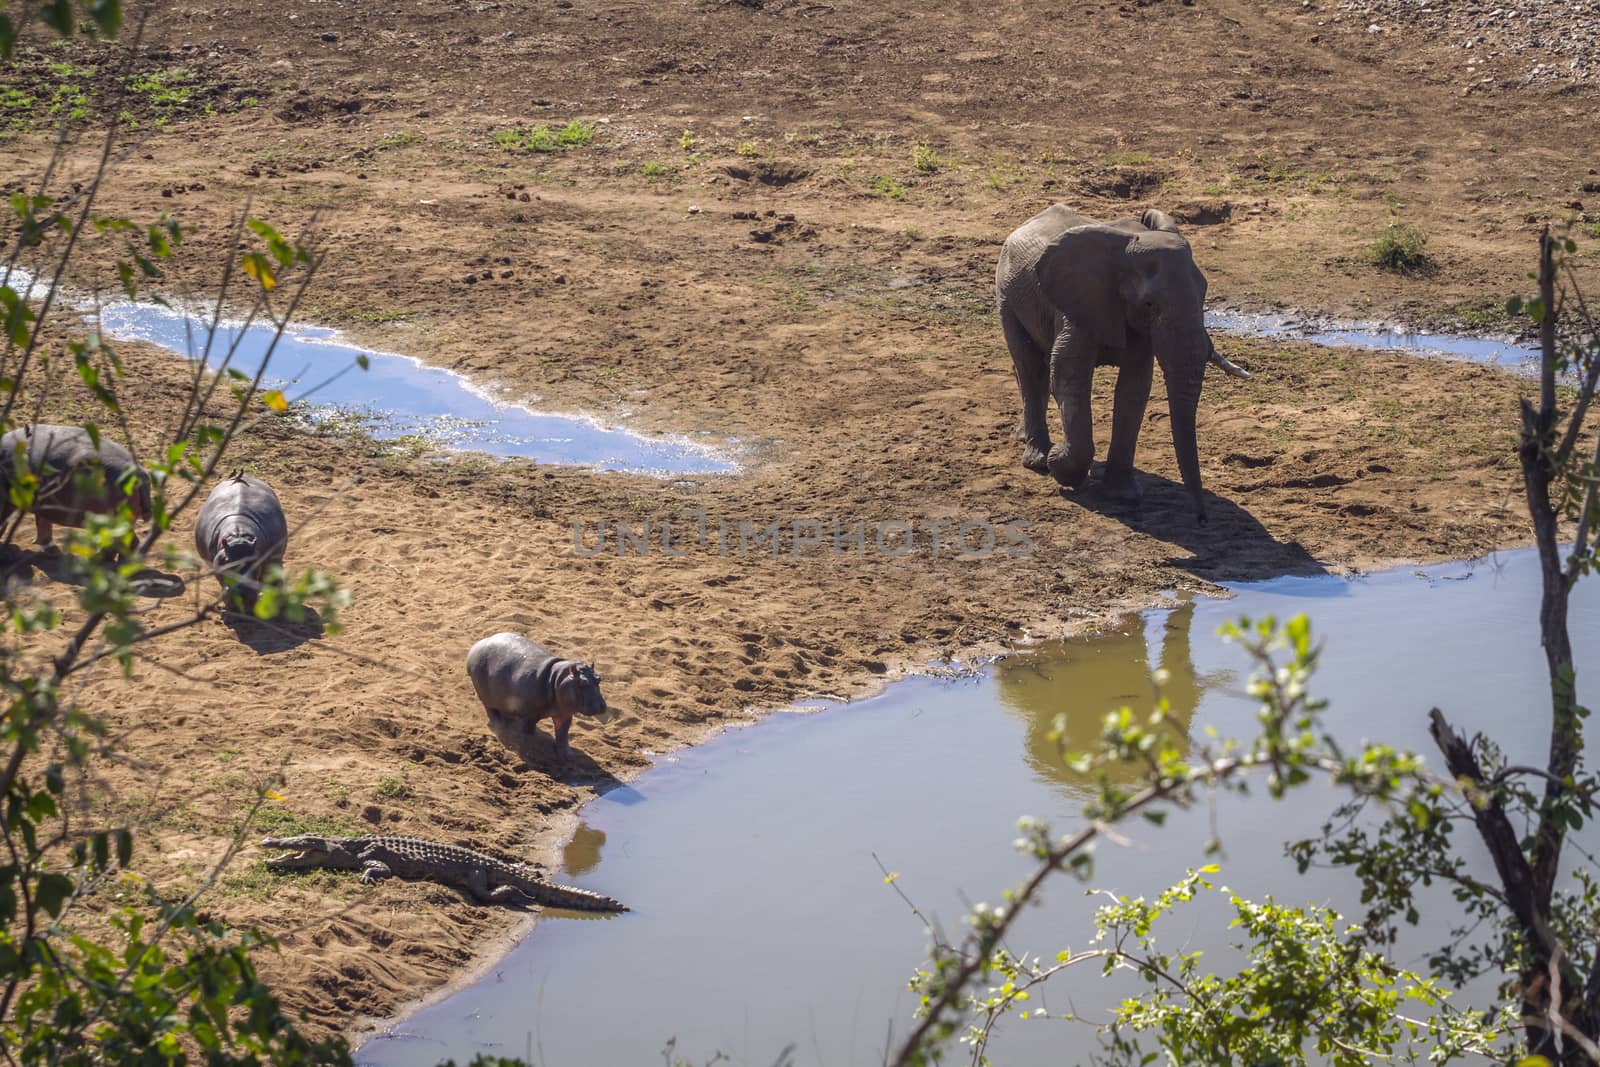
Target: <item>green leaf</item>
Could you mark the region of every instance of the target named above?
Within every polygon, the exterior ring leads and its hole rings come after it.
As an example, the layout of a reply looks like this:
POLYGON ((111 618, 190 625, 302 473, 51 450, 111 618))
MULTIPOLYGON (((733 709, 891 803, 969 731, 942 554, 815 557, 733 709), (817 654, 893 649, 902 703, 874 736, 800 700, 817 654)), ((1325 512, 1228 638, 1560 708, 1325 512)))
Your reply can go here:
POLYGON ((121 0, 92 0, 89 4, 89 13, 103 35, 109 38, 115 38, 120 30, 122 22, 122 9, 121 0))
POLYGON ((70 877, 57 873, 48 873, 41 876, 34 892, 35 904, 55 918, 59 918, 64 903, 73 892, 74 884, 70 877))
POLYGON ((11 60, 17 38, 16 29, 9 16, 0 12, 0 59, 11 60))
POLYGON ((61 36, 70 38, 73 33, 75 22, 70 0, 49 0, 41 7, 40 18, 61 36))

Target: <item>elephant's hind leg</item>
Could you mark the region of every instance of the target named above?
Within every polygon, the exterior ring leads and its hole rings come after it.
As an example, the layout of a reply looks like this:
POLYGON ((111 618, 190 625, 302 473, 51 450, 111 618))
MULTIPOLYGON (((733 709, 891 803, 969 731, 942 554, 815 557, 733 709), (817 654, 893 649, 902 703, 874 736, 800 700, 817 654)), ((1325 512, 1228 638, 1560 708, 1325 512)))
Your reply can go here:
POLYGON ((1003 333, 1011 355, 1022 401, 1022 422, 1017 436, 1025 443, 1021 462, 1026 468, 1042 473, 1047 471, 1047 457, 1052 447, 1046 417, 1046 403, 1048 395, 1048 356, 1036 344, 1023 326, 1010 311, 1002 309, 1001 318, 1003 333))

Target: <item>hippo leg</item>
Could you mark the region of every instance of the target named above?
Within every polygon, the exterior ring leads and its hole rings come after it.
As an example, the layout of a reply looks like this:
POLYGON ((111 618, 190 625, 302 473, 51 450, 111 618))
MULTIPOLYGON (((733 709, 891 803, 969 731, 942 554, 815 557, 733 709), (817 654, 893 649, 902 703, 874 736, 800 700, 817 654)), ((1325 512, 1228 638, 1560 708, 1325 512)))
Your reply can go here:
POLYGON ((572 717, 561 718, 557 717, 555 721, 555 740, 557 744, 559 754, 564 758, 570 755, 571 750, 569 742, 569 735, 572 723, 572 717))

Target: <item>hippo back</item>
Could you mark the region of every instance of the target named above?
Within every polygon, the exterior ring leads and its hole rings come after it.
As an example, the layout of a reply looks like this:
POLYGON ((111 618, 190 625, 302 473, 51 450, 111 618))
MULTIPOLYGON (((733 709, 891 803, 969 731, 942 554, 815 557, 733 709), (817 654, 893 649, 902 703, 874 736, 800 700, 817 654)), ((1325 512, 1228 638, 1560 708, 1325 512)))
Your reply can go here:
POLYGON ((288 534, 286 518, 280 502, 271 487, 257 478, 240 473, 218 484, 209 495, 195 522, 195 547, 202 560, 214 563, 219 552, 228 552, 227 562, 249 561, 251 572, 258 573, 263 565, 282 562, 288 534))
POLYGON ((109 513, 126 501, 137 518, 148 519, 152 513, 149 476, 125 447, 101 435, 98 445, 83 427, 38 424, 15 429, 0 437, 0 515, 9 515, 13 508, 9 496, 16 451, 25 447, 27 467, 41 479, 31 510, 48 521, 80 527, 86 514, 109 513), (122 490, 131 470, 132 492, 122 490))
POLYGON ((504 632, 478 641, 468 653, 467 670, 480 700, 486 707, 509 714, 539 716, 551 713, 554 709, 556 668, 564 661, 545 648, 519 634, 504 632))

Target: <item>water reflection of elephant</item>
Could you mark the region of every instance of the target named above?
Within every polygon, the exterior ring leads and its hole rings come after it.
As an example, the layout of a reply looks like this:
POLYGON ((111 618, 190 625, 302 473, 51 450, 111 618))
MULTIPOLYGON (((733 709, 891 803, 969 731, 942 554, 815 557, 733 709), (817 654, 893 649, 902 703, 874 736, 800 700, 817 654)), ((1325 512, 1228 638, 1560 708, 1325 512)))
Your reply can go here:
MULTIPOLYGON (((1097 751, 1105 714, 1127 705, 1142 719, 1154 710, 1157 693, 1143 617, 1131 614, 1113 629, 1090 636, 1069 640, 1051 649, 1005 662, 996 674, 1001 703, 1026 722, 1025 758, 1039 776, 1080 789, 1094 780, 1072 772, 1063 764, 1062 753, 1097 751), (1057 714, 1065 714, 1065 731, 1059 743, 1049 739, 1057 714)), ((1181 751, 1187 752, 1190 723, 1205 690, 1231 681, 1231 671, 1198 676, 1190 655, 1190 632, 1194 611, 1194 602, 1187 602, 1164 615, 1159 665, 1169 676, 1160 691, 1170 702, 1168 726, 1181 751)), ((1112 781, 1129 782, 1140 777, 1141 768, 1125 763, 1107 768, 1112 781)))

